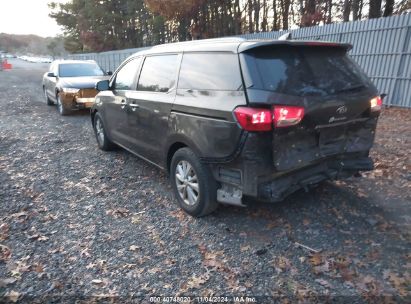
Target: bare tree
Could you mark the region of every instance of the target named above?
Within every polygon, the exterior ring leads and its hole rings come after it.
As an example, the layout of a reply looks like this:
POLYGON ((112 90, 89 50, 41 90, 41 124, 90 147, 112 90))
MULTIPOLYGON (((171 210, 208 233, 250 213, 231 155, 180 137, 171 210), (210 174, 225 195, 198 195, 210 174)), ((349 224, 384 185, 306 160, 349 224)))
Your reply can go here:
POLYGON ((393 14, 394 6, 394 0, 386 0, 385 2, 385 6, 383 16, 386 17, 391 16, 393 14))
POLYGON ((382 0, 370 0, 369 7, 369 18, 377 18, 381 17, 381 8, 382 0))
POLYGON ((344 22, 348 22, 349 21, 349 17, 351 12, 351 1, 349 0, 344 0, 343 9, 343 20, 344 22))

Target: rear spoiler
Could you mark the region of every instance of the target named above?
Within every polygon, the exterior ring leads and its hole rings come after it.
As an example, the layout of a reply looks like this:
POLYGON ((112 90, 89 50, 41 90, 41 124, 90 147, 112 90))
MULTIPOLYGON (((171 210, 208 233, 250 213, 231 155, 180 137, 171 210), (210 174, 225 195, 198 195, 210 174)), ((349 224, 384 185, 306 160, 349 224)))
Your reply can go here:
POLYGON ((323 47, 331 47, 342 48, 348 51, 352 49, 352 45, 348 43, 341 43, 322 41, 315 41, 293 40, 250 40, 243 42, 239 45, 238 49, 238 53, 246 52, 252 49, 268 46, 294 46, 303 47, 305 46, 310 47, 314 46, 323 47))

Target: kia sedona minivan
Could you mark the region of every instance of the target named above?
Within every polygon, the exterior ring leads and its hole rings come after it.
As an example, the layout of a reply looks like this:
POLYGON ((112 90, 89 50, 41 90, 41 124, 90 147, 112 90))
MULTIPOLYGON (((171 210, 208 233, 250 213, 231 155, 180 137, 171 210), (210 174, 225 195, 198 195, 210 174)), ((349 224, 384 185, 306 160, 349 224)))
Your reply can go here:
POLYGON ((268 202, 280 201, 300 188, 307 189, 323 181, 345 178, 360 172, 373 169, 373 163, 369 155, 382 102, 374 85, 347 54, 351 47, 347 44, 301 41, 254 41, 226 38, 178 43, 156 46, 137 53, 125 60, 109 80, 101 81, 95 87, 100 91, 91 110, 92 122, 98 145, 103 150, 109 150, 117 145, 168 172, 179 206, 192 216, 203 216, 215 210, 219 203, 243 206, 249 197, 268 202))

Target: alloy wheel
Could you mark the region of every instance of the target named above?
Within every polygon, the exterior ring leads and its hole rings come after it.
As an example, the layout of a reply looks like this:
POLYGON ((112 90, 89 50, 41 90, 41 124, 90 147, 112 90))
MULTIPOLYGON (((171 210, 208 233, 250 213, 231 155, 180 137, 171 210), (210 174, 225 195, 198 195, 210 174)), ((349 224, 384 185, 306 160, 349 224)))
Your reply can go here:
POLYGON ((104 130, 103 125, 100 118, 97 117, 96 120, 95 128, 98 142, 99 142, 100 146, 103 146, 104 144, 104 130))
POLYGON ((199 202, 198 201, 200 196, 200 192, 197 174, 191 164, 188 161, 182 160, 176 166, 175 178, 177 189, 181 199, 183 200, 186 205, 192 206, 199 202))

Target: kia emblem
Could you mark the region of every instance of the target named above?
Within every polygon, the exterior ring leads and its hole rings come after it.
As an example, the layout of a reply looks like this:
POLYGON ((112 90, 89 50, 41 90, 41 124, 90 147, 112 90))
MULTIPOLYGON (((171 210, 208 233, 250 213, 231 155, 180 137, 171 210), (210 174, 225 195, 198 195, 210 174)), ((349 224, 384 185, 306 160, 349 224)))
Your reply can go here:
POLYGON ((345 114, 348 110, 346 106, 341 106, 336 109, 337 114, 341 114, 339 115, 345 114))

